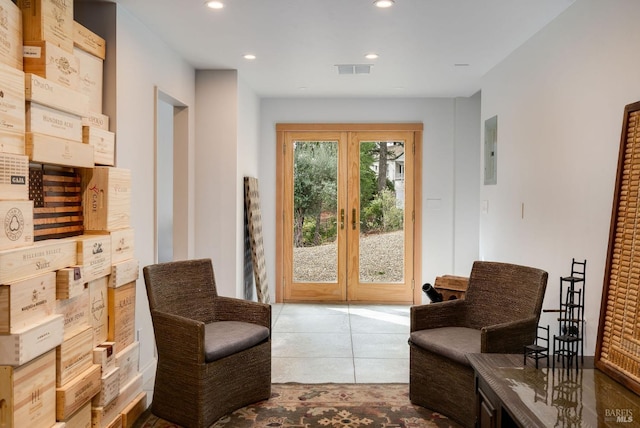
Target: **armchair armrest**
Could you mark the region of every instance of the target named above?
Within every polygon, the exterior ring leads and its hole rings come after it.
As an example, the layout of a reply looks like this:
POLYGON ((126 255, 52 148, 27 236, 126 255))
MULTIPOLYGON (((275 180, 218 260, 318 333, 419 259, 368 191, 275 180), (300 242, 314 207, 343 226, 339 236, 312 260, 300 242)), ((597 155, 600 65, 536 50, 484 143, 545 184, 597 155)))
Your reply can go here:
POLYGON ((522 353, 524 346, 533 342, 535 340, 538 319, 535 315, 525 319, 484 327, 481 330, 481 352, 486 353, 522 353))
POLYGON ((464 299, 458 299, 435 303, 410 307, 410 332, 427 329, 454 326, 460 326, 465 318, 465 314, 467 305, 464 299))
POLYGON ((271 329, 271 305, 242 299, 219 296, 214 299, 214 311, 215 321, 242 321, 257 324, 271 329))
POLYGON ((204 339, 205 325, 203 322, 156 310, 151 311, 153 325, 155 332, 156 345, 158 349, 158 353, 168 360, 190 363, 204 363, 204 339))

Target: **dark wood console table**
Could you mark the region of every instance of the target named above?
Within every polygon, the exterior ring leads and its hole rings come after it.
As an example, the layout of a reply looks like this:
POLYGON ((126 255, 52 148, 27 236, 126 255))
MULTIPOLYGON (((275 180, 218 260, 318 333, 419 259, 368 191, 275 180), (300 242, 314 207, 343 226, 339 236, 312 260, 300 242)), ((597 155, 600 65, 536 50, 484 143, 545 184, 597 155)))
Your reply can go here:
MULTIPOLYGON (((523 365, 523 356, 516 354, 471 354, 468 358, 476 374, 476 406, 478 418, 477 427, 483 428, 514 427, 634 427, 640 425, 640 397, 621 385, 599 370, 592 368, 584 368, 568 370, 561 368, 552 369, 547 367, 536 369, 533 362, 523 365)), ((584 367, 594 367, 592 362, 584 367)))

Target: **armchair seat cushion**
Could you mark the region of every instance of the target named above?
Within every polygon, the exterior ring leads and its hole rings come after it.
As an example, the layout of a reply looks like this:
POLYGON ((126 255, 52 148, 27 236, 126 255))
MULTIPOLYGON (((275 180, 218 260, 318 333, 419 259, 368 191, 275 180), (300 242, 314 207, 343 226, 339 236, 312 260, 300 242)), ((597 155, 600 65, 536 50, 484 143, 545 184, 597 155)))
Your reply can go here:
POLYGON ((465 354, 481 352, 481 331, 473 328, 457 327, 443 327, 438 328, 415 331, 411 333, 410 338, 411 343, 420 348, 450 359, 466 366, 470 365, 465 354))
POLYGON ((247 322, 231 321, 221 321, 210 323, 205 325, 205 361, 209 363, 252 347, 262 342, 268 338, 270 333, 268 328, 263 326, 247 322))

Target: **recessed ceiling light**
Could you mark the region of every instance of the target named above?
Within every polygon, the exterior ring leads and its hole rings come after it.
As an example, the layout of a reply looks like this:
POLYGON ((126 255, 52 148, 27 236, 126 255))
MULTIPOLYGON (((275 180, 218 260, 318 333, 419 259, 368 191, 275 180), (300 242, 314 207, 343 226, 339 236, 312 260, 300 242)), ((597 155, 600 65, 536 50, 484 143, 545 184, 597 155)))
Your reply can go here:
POLYGON ((256 58, 257 57, 253 54, 245 54, 244 57, 245 59, 250 60, 255 60, 256 58))
POLYGON ((210 0, 212 1, 208 1, 205 3, 207 7, 214 9, 221 9, 224 7, 224 3, 222 1, 216 0, 210 0))
POLYGON ((393 6, 395 2, 393 1, 395 0, 375 0, 374 3, 375 6, 381 8, 387 8, 393 6))
POLYGON ((370 53, 365 55, 365 58, 370 59, 375 59, 379 58, 379 55, 375 53, 370 53))

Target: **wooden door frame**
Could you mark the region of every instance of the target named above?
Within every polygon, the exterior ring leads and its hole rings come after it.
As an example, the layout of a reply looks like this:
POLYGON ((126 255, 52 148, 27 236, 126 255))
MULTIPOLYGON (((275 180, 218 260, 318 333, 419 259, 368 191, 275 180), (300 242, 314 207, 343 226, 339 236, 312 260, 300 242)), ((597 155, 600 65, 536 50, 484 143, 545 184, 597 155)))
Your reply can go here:
MULTIPOLYGON (((327 124, 317 123, 276 123, 276 236, 282 236, 283 230, 284 203, 283 186, 285 178, 284 155, 285 133, 290 132, 307 132, 330 131, 334 132, 395 131, 408 131, 414 133, 414 157, 415 161, 414 176, 414 209, 412 217, 414 223, 413 234, 414 245, 413 260, 413 280, 412 284, 414 304, 421 302, 421 288, 419 282, 421 277, 422 243, 421 239, 422 235, 422 153, 423 123, 331 123, 327 124)), ((276 239, 276 267, 275 300, 278 304, 283 302, 284 290, 284 249, 280 239, 276 239)))

